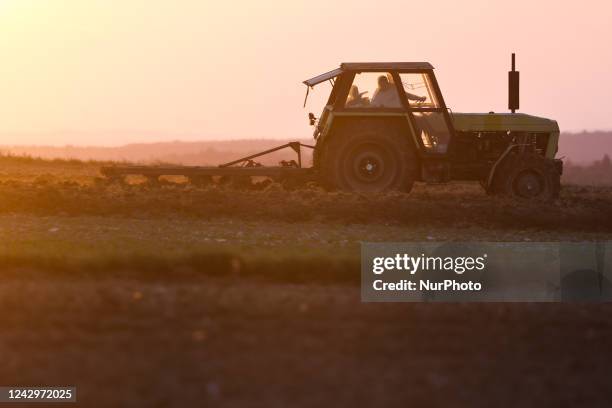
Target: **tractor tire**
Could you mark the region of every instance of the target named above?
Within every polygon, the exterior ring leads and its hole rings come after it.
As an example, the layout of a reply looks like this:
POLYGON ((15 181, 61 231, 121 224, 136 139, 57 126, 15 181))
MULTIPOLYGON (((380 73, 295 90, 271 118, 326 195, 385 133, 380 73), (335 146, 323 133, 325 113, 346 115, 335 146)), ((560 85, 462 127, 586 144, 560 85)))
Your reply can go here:
POLYGON ((407 192, 411 190, 417 175, 418 164, 416 152, 406 137, 401 135, 399 131, 372 127, 372 129, 362 129, 350 134, 338 135, 327 143, 323 152, 319 168, 321 180, 324 187, 331 190, 338 190, 364 192, 378 192, 396 190, 407 192))
POLYGON ((491 190, 493 194, 505 196, 517 199, 540 201, 549 201, 558 197, 560 190, 560 174, 553 161, 534 153, 523 153, 509 156, 501 165, 494 178, 491 190))

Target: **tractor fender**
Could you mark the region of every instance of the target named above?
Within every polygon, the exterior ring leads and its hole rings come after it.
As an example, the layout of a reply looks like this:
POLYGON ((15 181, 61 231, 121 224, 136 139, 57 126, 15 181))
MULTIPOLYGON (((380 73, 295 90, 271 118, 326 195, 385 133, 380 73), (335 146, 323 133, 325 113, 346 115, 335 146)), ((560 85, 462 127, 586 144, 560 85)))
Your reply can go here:
POLYGON ((315 154, 321 152, 332 139, 340 137, 345 137, 356 131, 360 131, 367 127, 375 127, 379 128, 381 132, 399 130, 401 133, 406 135, 406 141, 417 154, 420 158, 422 153, 416 140, 415 134, 411 124, 404 115, 382 116, 371 114, 352 114, 348 115, 336 113, 329 118, 330 123, 326 126, 326 130, 320 134, 316 141, 316 145, 315 154))

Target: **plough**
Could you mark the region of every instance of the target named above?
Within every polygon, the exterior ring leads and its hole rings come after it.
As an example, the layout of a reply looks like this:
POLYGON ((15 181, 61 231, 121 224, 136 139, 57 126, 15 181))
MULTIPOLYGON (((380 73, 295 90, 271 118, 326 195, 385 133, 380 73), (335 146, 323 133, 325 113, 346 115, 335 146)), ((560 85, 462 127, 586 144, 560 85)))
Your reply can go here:
POLYGON ((313 172, 311 167, 303 167, 303 159, 302 148, 314 149, 314 146, 304 144, 300 142, 290 142, 279 146, 257 153, 215 166, 149 165, 117 165, 105 166, 101 168, 101 173, 112 181, 120 180, 127 176, 134 175, 146 177, 150 183, 157 183, 160 176, 185 176, 192 184, 200 186, 215 183, 222 183, 243 184, 252 182, 251 178, 265 178, 280 182, 286 182, 299 181, 304 182, 313 179, 313 172), (295 160, 282 160, 278 166, 265 166, 254 160, 266 155, 287 148, 293 149, 297 156, 295 160))

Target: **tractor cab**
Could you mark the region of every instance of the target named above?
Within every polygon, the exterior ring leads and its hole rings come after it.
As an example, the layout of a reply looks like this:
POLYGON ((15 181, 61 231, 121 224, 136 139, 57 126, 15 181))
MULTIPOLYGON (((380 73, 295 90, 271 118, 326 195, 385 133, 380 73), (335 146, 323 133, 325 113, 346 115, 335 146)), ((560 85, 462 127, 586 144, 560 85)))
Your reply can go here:
MULTIPOLYGON (((410 133, 422 154, 439 156, 447 153, 453 130, 451 120, 433 71, 433 66, 426 62, 398 62, 394 63, 343 63, 339 68, 304 81, 309 90, 320 83, 329 82, 332 86, 332 90, 315 129, 315 138, 324 137, 331 128, 333 120, 339 117, 373 117, 378 116, 401 117, 406 120, 410 133)), ((311 123, 316 124, 314 115, 310 114, 311 123)))

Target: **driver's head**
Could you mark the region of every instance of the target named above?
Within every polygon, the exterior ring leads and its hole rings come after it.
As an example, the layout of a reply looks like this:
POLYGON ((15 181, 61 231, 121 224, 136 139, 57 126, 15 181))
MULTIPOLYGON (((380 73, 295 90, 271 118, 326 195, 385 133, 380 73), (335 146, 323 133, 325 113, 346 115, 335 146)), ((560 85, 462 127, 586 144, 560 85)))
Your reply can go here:
POLYGON ((355 98, 355 99, 359 98, 359 90, 357 86, 356 85, 352 85, 349 93, 350 97, 355 98))
POLYGON ((378 77, 378 87, 381 89, 385 89, 389 87, 389 81, 387 77, 383 75, 382 75, 378 77))
POLYGON ((389 84, 394 84, 394 82, 393 75, 391 73, 387 73, 386 76, 388 80, 389 84))

